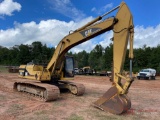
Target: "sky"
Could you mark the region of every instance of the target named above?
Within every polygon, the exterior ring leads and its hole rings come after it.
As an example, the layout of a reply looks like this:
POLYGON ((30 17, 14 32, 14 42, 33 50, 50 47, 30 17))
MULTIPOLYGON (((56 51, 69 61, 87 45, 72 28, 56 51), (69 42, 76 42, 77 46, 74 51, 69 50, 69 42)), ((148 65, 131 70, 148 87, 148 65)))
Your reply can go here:
MULTIPOLYGON (((9 48, 15 45, 26 44, 30 44, 35 41, 39 41, 45 44, 49 47, 55 47, 60 41, 63 37, 69 34, 69 31, 74 30, 82 26, 97 17, 102 15, 117 6, 123 1, 128 5, 130 10, 133 16, 135 35, 134 36, 134 48, 141 48, 145 45, 151 47, 156 47, 160 42, 160 15, 158 14, 160 11, 160 0, 0 0, 0 46, 8 47, 9 48)), ((71 49, 72 52, 79 52, 83 50, 90 52, 97 44, 101 44, 104 47, 108 46, 111 42, 110 38, 114 37, 113 36, 113 31, 109 31, 105 33, 71 49)), ((109 15, 106 17, 111 17, 109 15)))

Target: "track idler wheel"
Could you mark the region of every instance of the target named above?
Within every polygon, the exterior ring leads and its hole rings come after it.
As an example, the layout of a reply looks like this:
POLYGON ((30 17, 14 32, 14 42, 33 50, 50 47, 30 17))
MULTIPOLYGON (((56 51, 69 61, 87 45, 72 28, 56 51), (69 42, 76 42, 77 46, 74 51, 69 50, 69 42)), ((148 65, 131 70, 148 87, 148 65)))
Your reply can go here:
POLYGON ((80 84, 73 84, 75 85, 70 85, 70 92, 75 95, 80 96, 84 94, 85 90, 85 89, 84 85, 80 84))
POLYGON ((71 86, 70 89, 71 93, 75 95, 78 93, 78 88, 75 86, 71 86))
POLYGON ((95 102, 93 104, 94 106, 99 108, 100 109, 105 111, 108 112, 115 114, 121 114, 125 112, 131 108, 131 102, 129 98, 126 94, 122 95, 118 94, 116 86, 111 87, 102 97, 101 97, 95 102))

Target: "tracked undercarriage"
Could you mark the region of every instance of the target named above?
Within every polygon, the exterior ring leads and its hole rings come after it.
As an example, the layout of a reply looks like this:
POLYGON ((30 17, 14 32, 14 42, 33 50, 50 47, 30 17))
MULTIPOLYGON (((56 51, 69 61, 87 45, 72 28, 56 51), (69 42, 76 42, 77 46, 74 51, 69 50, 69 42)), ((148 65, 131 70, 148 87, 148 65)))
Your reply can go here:
POLYGON ((28 93, 35 96, 40 98, 44 100, 43 101, 47 102, 48 101, 52 101, 58 99, 58 98, 60 94, 60 89, 67 89, 73 94, 79 96, 84 94, 85 90, 85 88, 83 84, 75 83, 71 82, 67 82, 61 81, 59 82, 58 86, 50 84, 37 82, 29 82, 23 81, 25 82, 15 82, 14 85, 14 90, 21 92, 28 93))
POLYGON ((67 81, 59 81, 60 85, 59 83, 59 88, 62 89, 67 89, 73 94, 79 96, 84 94, 85 90, 85 88, 83 84, 76 83, 67 81))

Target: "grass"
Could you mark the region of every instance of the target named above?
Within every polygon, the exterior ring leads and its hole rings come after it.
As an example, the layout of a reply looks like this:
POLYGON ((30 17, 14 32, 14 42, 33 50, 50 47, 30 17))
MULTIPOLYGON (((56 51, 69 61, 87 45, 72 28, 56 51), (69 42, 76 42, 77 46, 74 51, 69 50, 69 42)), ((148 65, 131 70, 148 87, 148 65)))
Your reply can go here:
POLYGON ((58 101, 53 101, 52 106, 52 110, 56 110, 58 106, 59 107, 65 107, 66 105, 66 103, 61 101, 62 100, 56 100, 58 101))
POLYGON ((22 116, 18 116, 17 119, 18 120, 50 120, 49 115, 46 113, 49 111, 45 110, 41 110, 34 112, 31 116, 30 114, 26 115, 28 114, 22 116))
POLYGON ((126 116, 120 115, 114 115, 100 110, 95 108, 88 108, 88 109, 81 111, 80 114, 87 114, 88 117, 93 119, 94 120, 125 120, 126 118, 126 116))
POLYGON ((43 114, 47 114, 47 111, 45 110, 41 110, 34 113, 34 114, 38 116, 43 114))
POLYGON ((83 117, 76 114, 71 114, 71 116, 65 120, 84 120, 84 118, 83 117))
POLYGON ((22 112, 25 106, 26 105, 17 104, 13 104, 10 106, 9 107, 6 112, 9 114, 19 114, 19 112, 22 112))
POLYGON ((33 119, 38 120, 49 120, 49 118, 47 114, 47 111, 45 110, 39 110, 41 111, 37 111, 35 114, 36 116, 32 119, 35 120, 33 119))
POLYGON ((146 119, 145 113, 133 111, 129 111, 126 113, 119 115, 117 115, 105 112, 95 108, 93 109, 91 108, 87 108, 89 109, 84 110, 80 112, 79 111, 80 115, 83 114, 81 115, 87 114, 88 117, 93 119, 94 120, 124 120, 126 119, 129 120, 127 119, 131 120, 135 120, 140 119, 142 120, 146 119))
POLYGON ((4 73, 8 73, 8 68, 7 68, 4 66, 0 66, 0 72, 4 73))
POLYGON ((51 119, 47 116, 49 115, 43 114, 41 115, 35 115, 37 116, 33 115, 28 115, 21 117, 20 116, 15 120, 49 120, 51 119))
POLYGON ((0 101, 2 101, 6 100, 6 96, 2 95, 0 95, 0 101))

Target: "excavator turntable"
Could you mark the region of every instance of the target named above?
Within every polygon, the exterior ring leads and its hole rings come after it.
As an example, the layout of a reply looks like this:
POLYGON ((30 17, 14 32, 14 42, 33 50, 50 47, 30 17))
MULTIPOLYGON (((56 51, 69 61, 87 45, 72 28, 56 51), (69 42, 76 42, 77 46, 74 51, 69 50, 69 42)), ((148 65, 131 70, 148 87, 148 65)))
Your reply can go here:
POLYGON ((94 106, 102 110, 116 114, 120 114, 125 112, 131 108, 131 102, 127 94, 130 86, 133 81, 132 72, 133 46, 133 39, 134 33, 133 18, 131 13, 127 5, 123 1, 121 4, 103 15, 96 18, 80 28, 75 30, 76 31, 71 32, 61 40, 57 46, 55 51, 50 61, 47 66, 38 65, 34 64, 20 65, 19 70, 19 76, 21 80, 14 83, 14 89, 21 92, 24 92, 38 96, 44 99, 44 101, 49 101, 56 100, 60 94, 60 90, 67 89, 73 94, 79 96, 85 94, 85 89, 84 85, 70 81, 74 79, 74 62, 73 57, 67 56, 66 57, 66 53, 72 48, 88 40, 108 31, 113 30, 113 67, 111 83, 112 81, 112 87, 101 97, 93 103, 94 106), (125 77, 122 73, 128 44, 129 42, 130 73, 130 77, 125 77), (109 14, 117 9, 116 17, 105 17, 109 14), (125 81, 122 84, 122 79, 125 81))

